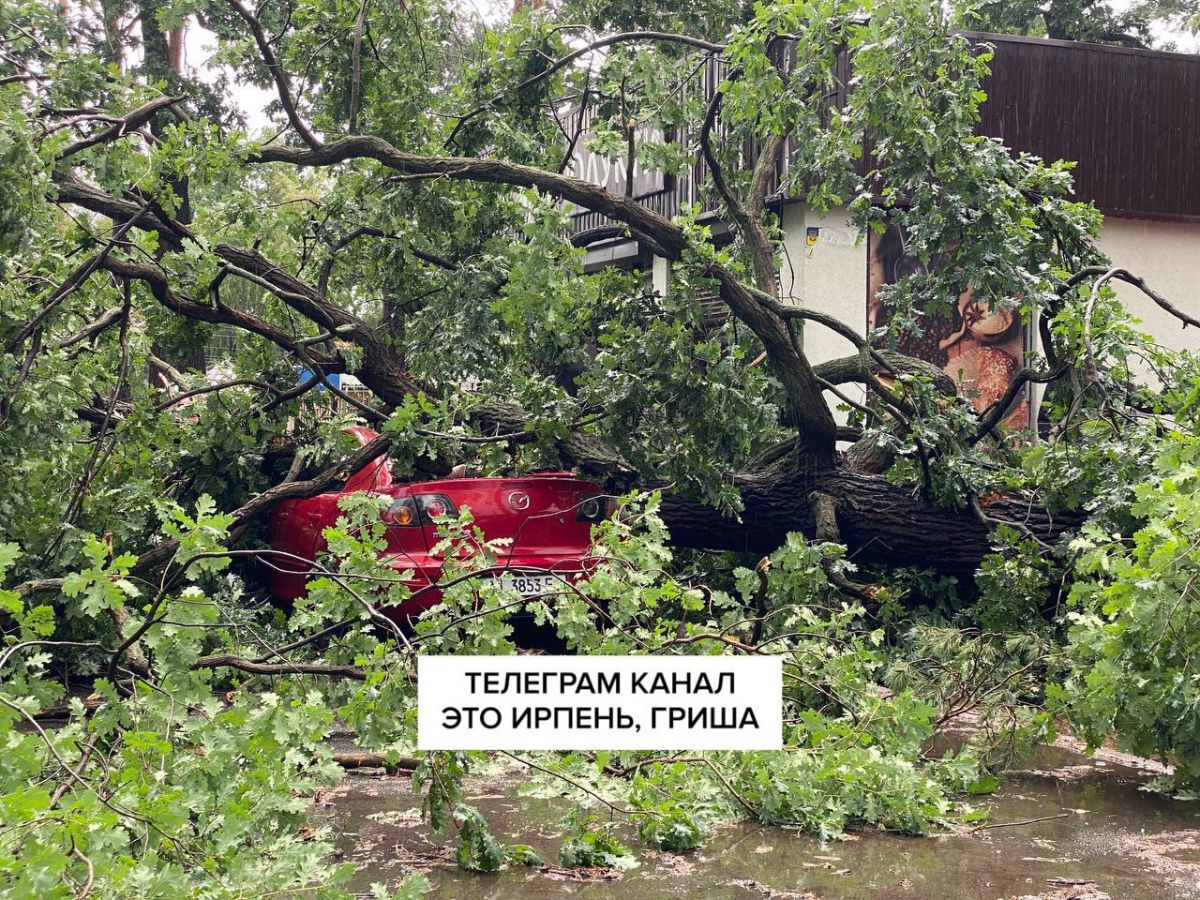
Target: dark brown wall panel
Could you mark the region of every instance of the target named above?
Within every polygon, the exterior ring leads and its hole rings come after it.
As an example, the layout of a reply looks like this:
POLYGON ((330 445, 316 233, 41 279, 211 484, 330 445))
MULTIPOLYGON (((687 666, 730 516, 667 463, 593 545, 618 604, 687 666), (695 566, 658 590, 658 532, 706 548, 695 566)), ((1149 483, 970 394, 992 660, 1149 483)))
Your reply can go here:
POLYGON ((1141 218, 1200 219, 1200 57, 1065 42, 980 35, 994 46, 992 74, 984 86, 989 96, 983 108, 979 132, 1002 139, 1008 146, 1046 158, 1076 160, 1075 179, 1079 197, 1094 201, 1106 214, 1141 218))
MULTIPOLYGON (((1104 214, 1134 218, 1200 221, 1200 55, 1166 53, 1051 40, 970 33, 969 38, 993 45, 992 73, 984 84, 989 97, 982 107, 978 132, 998 138, 1015 151, 1027 151, 1048 160, 1075 160, 1074 177, 1078 198, 1093 201, 1104 214)), ((638 197, 641 203, 667 216, 675 215, 681 204, 707 200, 706 210, 714 205, 697 190, 706 175, 699 159, 691 171, 667 180, 663 190, 638 197)), ((708 99, 722 75, 710 64, 688 89, 708 99)), ((573 227, 578 231, 608 222, 606 218, 594 212, 578 211, 573 227)), ((784 52, 780 61, 786 68, 792 59, 784 52)), ((842 77, 848 83, 848 63, 842 77)), ((689 134, 674 139, 691 141, 689 134)))

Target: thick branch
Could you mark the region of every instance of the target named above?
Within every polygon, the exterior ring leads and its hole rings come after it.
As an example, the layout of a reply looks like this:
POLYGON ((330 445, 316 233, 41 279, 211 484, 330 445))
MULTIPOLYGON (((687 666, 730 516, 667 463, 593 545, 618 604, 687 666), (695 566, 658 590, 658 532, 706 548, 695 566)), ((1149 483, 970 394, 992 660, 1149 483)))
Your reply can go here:
POLYGON ((143 204, 115 197, 77 177, 74 173, 68 171, 55 174, 58 202, 76 205, 108 217, 120 225, 136 219, 141 229, 157 233, 160 247, 172 251, 181 251, 183 238, 192 237, 190 230, 178 223, 161 219, 153 208, 143 211, 143 204))
POLYGON ((59 154, 59 160, 69 157, 99 144, 108 143, 142 127, 159 112, 186 100, 189 97, 185 94, 177 97, 165 96, 155 99, 121 117, 111 126, 70 145, 59 154))
POLYGON ((769 235, 763 221, 767 193, 774 179, 777 163, 786 143, 786 134, 775 134, 768 137, 761 148, 752 176, 746 204, 749 223, 745 236, 750 247, 757 285, 760 289, 773 296, 778 296, 774 249, 769 235))
POLYGON ((123 309, 119 307, 114 307, 106 310, 94 320, 90 322, 82 328, 57 342, 53 347, 54 351, 66 349, 74 345, 88 340, 120 321, 123 314, 123 309))
MULTIPOLYGON (((679 225, 626 197, 617 196, 596 185, 580 179, 506 161, 475 158, 418 156, 398 150, 380 138, 356 135, 312 150, 269 146, 250 156, 251 162, 283 162, 298 166, 329 166, 357 158, 371 159, 406 175, 440 174, 453 179, 534 188, 601 213, 651 237, 660 245, 668 259, 679 260, 689 244, 679 225)), ((723 266, 712 264, 706 273, 721 285, 721 296, 733 313, 754 331, 763 343, 790 398, 810 456, 817 465, 832 465, 837 427, 808 361, 793 343, 784 320, 723 266)))
POLYGON ((366 671, 360 668, 348 665, 324 665, 299 662, 273 663, 263 663, 230 654, 221 654, 201 657, 192 665, 191 669, 231 668, 257 675, 287 675, 308 674, 362 681, 366 679, 366 671))
POLYGON ((412 771, 422 764, 423 760, 413 757, 400 757, 394 761, 390 761, 387 754, 372 752, 341 752, 333 754, 332 758, 334 762, 346 769, 368 768, 383 768, 389 771, 412 771))
POLYGON ((572 234, 570 240, 573 247, 584 248, 602 241, 626 238, 632 239, 643 245, 657 256, 664 258, 671 258, 671 254, 667 251, 653 239, 624 225, 614 224, 609 224, 586 229, 572 234))
MULTIPOLYGON (((103 262, 103 267, 123 277, 145 283, 160 303, 172 311, 190 318, 213 323, 232 325, 266 338, 285 350, 294 353, 297 347, 297 339, 258 316, 226 306, 213 306, 200 303, 175 293, 162 270, 150 265, 110 256, 103 262)), ((320 361, 322 365, 332 365, 334 361, 322 355, 320 361)))
MULTIPOLYGON (((230 530, 231 534, 238 533, 252 520, 283 500, 314 495, 344 481, 352 474, 385 453, 392 443, 392 434, 382 434, 357 449, 354 453, 310 479, 279 484, 252 498, 234 512, 230 530)), ((175 555, 179 548, 178 540, 168 540, 139 556, 133 567, 134 573, 145 573, 167 564, 175 555)), ((33 580, 17 585, 14 589, 21 597, 61 590, 64 580, 58 578, 33 580)))
MULTIPOLYGON (((420 392, 437 397, 437 388, 416 382, 392 344, 377 331, 256 251, 220 244, 211 251, 225 266, 225 272, 247 279, 277 295, 287 305, 331 333, 336 332, 359 345, 364 353, 356 376, 388 406, 400 405, 407 396, 420 392)), ((158 301, 176 313, 203 321, 229 324, 260 335, 302 360, 307 353, 321 370, 339 371, 339 361, 305 348, 302 340, 257 316, 215 303, 200 303, 175 293, 162 269, 143 263, 109 258, 105 268, 148 284, 158 301)), ((572 431, 556 441, 565 463, 576 466, 585 474, 610 481, 615 488, 629 484, 636 473, 619 455, 593 436, 581 431, 572 431)), ((60 181, 60 199, 120 220, 131 222, 141 208, 112 196, 67 173, 60 181)), ((589 183, 511 164, 500 164, 509 175, 514 168, 542 179, 571 183, 590 195, 605 196, 676 237, 676 258, 685 242, 679 227, 631 202, 626 204, 589 183)), ((524 432, 531 415, 512 404, 490 403, 473 408, 469 417, 487 433, 524 432)), ((139 227, 158 230, 162 245, 177 251, 193 236, 185 226, 146 211, 139 227)), ((373 147, 391 148, 376 138, 352 138, 313 152, 313 157, 337 162, 342 144, 366 141, 373 147)), ((485 160, 465 160, 474 176, 479 174, 478 165, 490 169, 494 164, 485 160)), ((310 151, 285 151, 288 157, 310 151)), ((417 159, 392 150, 403 159, 417 159)))
MULTIPOLYGON (((737 197, 725 179, 721 166, 711 145, 711 135, 717 120, 724 95, 723 91, 715 91, 711 100, 699 134, 699 143, 713 183, 749 248, 758 289, 774 297, 778 296, 774 251, 770 237, 762 221, 767 193, 772 182, 777 164, 786 142, 786 134, 774 134, 767 137, 758 155, 751 177, 749 191, 745 201, 737 197)), ((728 75, 727 82, 733 82, 742 76, 739 68, 728 75)))
POLYGON ((290 123, 306 144, 314 148, 321 146, 320 140, 300 116, 291 93, 286 74, 278 63, 258 17, 237 0, 229 0, 230 5, 235 11, 248 25, 253 35, 261 56, 276 86, 279 100, 290 123))
POLYGON ((249 157, 250 162, 280 162, 298 166, 330 166, 355 159, 371 159, 402 174, 440 176, 453 179, 520 187, 533 187, 629 225, 635 229, 646 233, 659 242, 672 258, 677 259, 688 246, 681 227, 629 198, 619 197, 588 181, 502 160, 467 157, 425 157, 402 152, 377 136, 350 136, 312 150, 277 145, 263 147, 249 157))
POLYGON ((1060 366, 1050 371, 1040 371, 1025 367, 1018 371, 1001 397, 992 403, 984 413, 975 434, 968 439, 968 444, 975 445, 994 430, 1000 423, 1019 392, 1028 383, 1036 383, 1043 384, 1053 382, 1067 373, 1068 366, 1060 366))
POLYGON ((1097 276, 1106 276, 1106 280, 1120 280, 1135 287, 1141 291, 1161 308, 1182 322, 1185 326, 1200 327, 1200 320, 1180 310, 1148 286, 1142 277, 1137 276, 1122 268, 1109 268, 1101 266, 1091 266, 1081 270, 1070 277, 1060 290, 1060 294, 1064 293, 1089 278, 1097 276))
POLYGON ((102 249, 75 269, 48 298, 39 311, 10 341, 6 347, 5 352, 11 355, 33 333, 58 305, 82 286, 92 274, 104 265, 114 247, 135 224, 147 213, 148 205, 135 208, 128 219, 120 223, 102 249))
POLYGON ((876 352, 883 362, 870 357, 865 364, 861 355, 842 357, 817 364, 813 369, 818 377, 834 385, 850 383, 867 383, 869 377, 885 373, 894 375, 911 374, 928 377, 941 394, 953 397, 957 392, 957 387, 953 379, 941 368, 929 362, 893 351, 879 350, 876 352))
MULTIPOLYGON (((808 495, 814 521, 814 537, 819 542, 843 544, 840 528, 838 524, 838 504, 834 497, 818 491, 808 495)), ((831 584, 843 592, 869 605, 874 605, 875 599, 869 585, 861 584, 850 579, 838 567, 834 559, 823 556, 821 564, 831 584)))
MULTIPOLYGON (((737 225, 744 229, 747 224, 748 216, 743 206, 728 184, 719 160, 711 145, 711 136, 717 120, 724 96, 724 91, 714 91, 699 133, 699 143, 712 183, 737 225)), ((741 69, 736 69, 728 75, 727 82, 736 81, 742 74, 741 69)))
POLYGON ((822 394, 822 387, 809 361, 796 345, 784 319, 777 311, 777 305, 769 295, 757 292, 745 285, 722 266, 713 264, 708 271, 721 284, 721 296, 736 316, 750 327, 761 340, 790 401, 804 446, 806 459, 819 467, 833 465, 836 441, 836 422, 822 394))

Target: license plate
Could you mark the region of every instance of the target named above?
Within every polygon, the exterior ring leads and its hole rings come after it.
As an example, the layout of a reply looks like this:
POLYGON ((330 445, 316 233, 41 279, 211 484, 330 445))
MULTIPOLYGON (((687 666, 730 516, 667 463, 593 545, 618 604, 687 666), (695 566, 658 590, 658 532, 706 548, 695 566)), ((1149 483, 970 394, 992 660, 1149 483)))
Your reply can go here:
POLYGON ((507 572, 499 575, 493 579, 493 584, 503 589, 513 591, 525 597, 535 597, 550 593, 561 586, 559 579, 554 576, 546 574, 528 574, 507 572))

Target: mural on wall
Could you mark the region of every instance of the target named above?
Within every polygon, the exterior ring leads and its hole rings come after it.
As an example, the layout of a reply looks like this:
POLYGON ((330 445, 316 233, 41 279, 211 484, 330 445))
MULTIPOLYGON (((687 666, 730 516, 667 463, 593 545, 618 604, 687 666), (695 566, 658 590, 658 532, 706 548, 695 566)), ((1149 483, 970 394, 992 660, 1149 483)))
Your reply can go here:
MULTIPOLYGON (((1027 344, 1027 330, 1014 310, 988 310, 986 303, 976 303, 969 287, 951 304, 950 315, 925 314, 920 317, 923 334, 901 333, 895 346, 899 352, 931 362, 943 369, 959 384, 962 395, 968 397, 977 411, 983 411, 1000 398, 1023 363, 1027 344)), ((921 262, 904 254, 904 235, 894 225, 882 234, 871 233, 869 239, 869 258, 867 326, 872 330, 887 324, 890 312, 877 296, 881 288, 911 274, 926 270, 921 262)), ((1027 387, 1013 400, 1002 423, 1009 430, 1025 428, 1029 423, 1030 398, 1027 387)))

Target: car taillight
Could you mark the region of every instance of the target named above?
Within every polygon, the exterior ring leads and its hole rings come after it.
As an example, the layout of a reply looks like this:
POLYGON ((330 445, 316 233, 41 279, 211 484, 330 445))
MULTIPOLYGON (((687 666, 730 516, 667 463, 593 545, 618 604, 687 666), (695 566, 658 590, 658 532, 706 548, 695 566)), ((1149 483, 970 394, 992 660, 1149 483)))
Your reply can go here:
POLYGON ((424 524, 433 524, 435 518, 442 516, 457 516, 457 509, 447 496, 439 494, 420 494, 413 498, 397 498, 382 515, 383 520, 389 524, 400 526, 412 526, 424 524))
POLYGON ((454 504, 447 496, 439 494, 421 494, 416 496, 416 500, 420 508, 424 520, 428 523, 441 516, 457 516, 457 510, 454 504))
POLYGON ((576 517, 578 521, 597 522, 602 520, 607 516, 608 506, 606 498, 600 494, 595 496, 585 496, 581 498, 576 508, 576 517))
POLYGON ((389 524, 401 526, 409 526, 418 524, 418 515, 413 500, 406 498, 398 498, 382 514, 383 520, 389 524))

